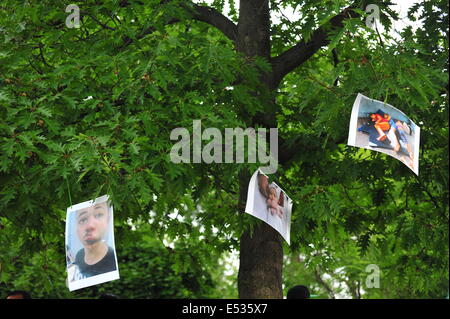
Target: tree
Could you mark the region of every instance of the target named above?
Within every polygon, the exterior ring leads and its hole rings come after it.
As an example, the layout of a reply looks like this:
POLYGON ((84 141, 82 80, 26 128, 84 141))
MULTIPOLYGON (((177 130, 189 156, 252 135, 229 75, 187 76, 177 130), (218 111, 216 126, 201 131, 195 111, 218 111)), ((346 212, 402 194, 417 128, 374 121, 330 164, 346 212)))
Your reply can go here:
MULTIPOLYGON (((121 242, 127 241, 136 243, 132 245, 120 245, 117 250, 120 275, 121 279, 75 291, 69 292, 64 279, 67 275, 63 266, 65 257, 64 245, 49 245, 40 251, 26 250, 20 249, 26 242, 17 241, 16 238, 2 237, 0 251, 7 260, 13 260, 14 265, 5 265, 10 271, 2 273, 4 283, 0 284, 0 296, 6 296, 7 292, 20 288, 30 292, 34 299, 47 298, 90 298, 97 299, 102 293, 113 293, 121 298, 141 299, 146 298, 158 299, 177 298, 204 298, 213 296, 216 284, 211 275, 213 269, 217 267, 216 258, 207 258, 212 253, 199 250, 194 250, 188 245, 194 243, 194 237, 188 242, 177 243, 170 247, 165 247, 161 241, 153 237, 149 225, 142 225, 138 227, 116 227, 116 234, 121 242)), ((7 228, 12 225, 5 223, 7 228)))
MULTIPOLYGON (((424 8, 424 32, 407 30, 397 42, 366 27, 364 10, 368 1, 291 1, 241 0, 237 11, 234 1, 229 1, 229 19, 223 13, 225 1, 215 1, 210 5, 180 1, 140 1, 136 0, 74 1, 81 9, 80 29, 65 26, 67 14, 61 2, 50 0, 35 3, 7 0, 2 2, 0 68, 3 77, 0 88, 1 139, 0 172, 1 190, 0 207, 3 218, 12 223, 21 236, 41 250, 45 241, 58 242, 63 231, 64 207, 106 192, 112 196, 119 224, 128 221, 146 221, 150 212, 156 214, 152 222, 154 233, 180 239, 188 237, 190 225, 195 218, 204 227, 205 247, 218 252, 240 247, 240 264, 238 280, 239 296, 243 298, 282 298, 283 241, 275 231, 243 214, 249 178, 257 164, 209 165, 203 163, 175 164, 167 157, 171 147, 170 130, 177 127, 192 128, 192 119, 201 119, 204 127, 279 127, 279 168, 275 177, 294 198, 292 251, 312 252, 311 244, 331 259, 336 244, 355 237, 363 254, 370 245, 390 253, 392 241, 406 260, 393 269, 409 273, 418 264, 408 262, 413 255, 422 265, 434 265, 438 274, 430 285, 414 280, 408 284, 416 292, 432 292, 448 275, 448 246, 441 240, 448 235, 448 178, 448 108, 448 25, 448 5, 436 0, 418 4, 412 11, 424 8), (383 155, 345 146, 351 105, 357 92, 387 101, 401 109, 422 126, 421 176, 416 177, 400 163, 383 155), (298 10, 301 18, 296 22, 282 16, 279 23, 272 23, 271 17, 288 6, 298 10), (167 218, 175 211, 182 220, 167 218)), ((388 1, 369 1, 381 8, 381 22, 388 30, 396 16, 388 1)))

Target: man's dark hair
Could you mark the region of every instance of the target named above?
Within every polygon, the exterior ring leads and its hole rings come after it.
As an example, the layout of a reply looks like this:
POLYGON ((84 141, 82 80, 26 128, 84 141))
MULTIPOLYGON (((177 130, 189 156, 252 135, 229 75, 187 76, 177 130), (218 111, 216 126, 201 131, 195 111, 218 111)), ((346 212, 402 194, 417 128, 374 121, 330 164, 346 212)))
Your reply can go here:
POLYGON ((21 290, 19 290, 9 291, 6 298, 10 296, 12 296, 21 295, 23 299, 32 299, 30 294, 28 292, 21 290))
POLYGON ((116 295, 111 293, 104 293, 100 295, 99 298, 100 299, 118 299, 120 298, 116 295))
POLYGON ((310 293, 307 287, 303 285, 298 285, 289 289, 289 290, 287 294, 287 299, 306 299, 310 298, 310 293))

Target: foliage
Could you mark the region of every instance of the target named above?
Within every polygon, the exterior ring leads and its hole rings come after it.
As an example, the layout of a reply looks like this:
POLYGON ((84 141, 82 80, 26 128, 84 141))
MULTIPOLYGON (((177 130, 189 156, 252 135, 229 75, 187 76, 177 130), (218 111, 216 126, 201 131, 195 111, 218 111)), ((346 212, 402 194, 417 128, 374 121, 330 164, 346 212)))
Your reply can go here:
POLYGON ((150 235, 151 231, 145 225, 131 231, 129 226, 116 227, 119 243, 116 247, 119 267, 120 279, 100 285, 94 286, 71 292, 67 289, 65 279, 67 275, 63 266, 65 258, 64 246, 60 244, 56 246, 51 245, 38 252, 31 252, 16 242, 2 240, 2 256, 15 256, 10 259, 14 264, 3 264, 2 281, 0 288, 0 295, 4 296, 10 290, 22 289, 30 292, 33 298, 97 298, 104 293, 113 293, 120 298, 131 298, 135 299, 148 298, 156 299, 165 298, 203 298, 211 296, 214 290, 215 283, 212 279, 211 272, 216 269, 215 265, 205 261, 205 256, 193 247, 187 247, 185 243, 181 244, 174 244, 173 248, 166 246, 159 240, 150 235), (136 245, 122 245, 121 242, 134 242, 136 245), (184 256, 181 261, 178 256, 184 256))
MULTIPOLYGON (((286 93, 280 97, 286 107, 284 112, 285 126, 297 119, 297 125, 289 127, 288 133, 302 136, 323 149, 319 164, 313 152, 310 156, 302 155, 283 180, 287 189, 298 189, 292 231, 300 234, 293 243, 314 265, 320 265, 330 274, 342 266, 347 277, 352 274, 345 269, 356 263, 366 263, 359 271, 360 283, 367 275, 363 270, 366 265, 377 264, 382 271, 381 289, 366 290, 366 297, 391 298, 443 298, 448 287, 448 79, 448 61, 442 58, 448 54, 448 4, 440 3, 441 19, 433 20, 434 30, 442 30, 433 34, 434 43, 419 30, 417 36, 406 29, 403 40, 384 47, 359 46, 363 35, 358 32, 349 34, 354 41, 344 41, 336 47, 340 62, 336 67, 324 62, 326 57, 310 60, 310 67, 301 69, 300 77, 293 76, 285 83, 286 93), (347 126, 342 124, 342 119, 349 118, 354 92, 362 92, 376 99, 384 100, 402 110, 421 126, 421 142, 420 177, 413 176, 399 161, 377 153, 348 147, 341 144, 346 136, 347 126), (355 240, 359 250, 348 248, 355 240), (332 85, 338 77, 339 85, 332 85), (326 67, 330 72, 319 72, 326 67)), ((426 22, 437 13, 426 4, 422 15, 426 22)))
MULTIPOLYGON (((237 208, 239 172, 255 170, 255 164, 172 164, 168 155, 173 144, 169 132, 178 126, 192 130, 192 119, 202 119, 202 127, 248 127, 249 118, 264 108, 254 93, 260 86, 259 75, 270 68, 269 61, 241 57, 230 40, 205 23, 191 20, 175 1, 147 1, 145 6, 136 1, 72 1, 82 8, 81 29, 67 29, 64 3, 53 0, 31 1, 3 0, 0 6, 0 173, 1 281, 32 289, 40 297, 68 297, 60 278, 64 278, 63 248, 65 207, 107 193, 112 196, 118 233, 117 240, 119 259, 123 261, 122 280, 86 290, 79 297, 93 296, 110 289, 125 297, 188 297, 221 296, 212 289, 210 274, 217 279, 220 266, 213 270, 221 254, 238 248, 240 233, 256 222, 237 208), (162 253, 161 239, 175 243, 174 253, 162 253), (139 225, 139 237, 128 227, 129 223, 139 225), (136 278, 148 283, 141 287, 136 278), (148 249, 148 259, 141 257, 148 249), (175 17, 179 22, 167 24, 175 17)), ((299 150, 274 176, 294 201, 290 247, 285 247, 287 255, 304 255, 304 265, 296 267, 286 258, 285 289, 299 279, 312 283, 313 291, 323 297, 328 294, 313 275, 318 266, 334 280, 355 288, 355 283, 364 283, 366 264, 379 264, 382 274, 380 290, 364 290, 363 298, 441 297, 448 287, 448 2, 437 0, 420 2, 409 13, 423 21, 423 29, 406 29, 397 41, 366 28, 362 19, 346 19, 341 30, 330 35, 330 44, 284 78, 276 92, 276 118, 281 137, 299 150), (348 121, 355 96, 359 92, 398 107, 421 126, 420 177, 416 177, 401 162, 382 154, 346 146, 348 121)), ((298 22, 282 19, 271 27, 273 57, 293 46, 299 39, 311 37, 314 30, 351 3, 347 1, 270 1, 273 13, 290 5, 301 13, 298 22)), ((382 21, 388 31, 395 14, 384 1, 372 1, 382 8, 382 21)), ((213 1, 213 7, 222 11, 226 1, 213 1)), ((231 16, 238 17, 231 0, 231 16)))

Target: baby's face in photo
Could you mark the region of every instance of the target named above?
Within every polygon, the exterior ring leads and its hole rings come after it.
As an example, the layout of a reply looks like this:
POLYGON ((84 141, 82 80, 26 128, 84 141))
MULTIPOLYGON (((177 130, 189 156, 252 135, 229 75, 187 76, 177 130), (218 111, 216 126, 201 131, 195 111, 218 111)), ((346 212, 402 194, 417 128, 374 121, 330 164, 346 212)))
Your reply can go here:
POLYGON ((273 198, 277 198, 277 193, 275 188, 270 188, 270 194, 273 198))

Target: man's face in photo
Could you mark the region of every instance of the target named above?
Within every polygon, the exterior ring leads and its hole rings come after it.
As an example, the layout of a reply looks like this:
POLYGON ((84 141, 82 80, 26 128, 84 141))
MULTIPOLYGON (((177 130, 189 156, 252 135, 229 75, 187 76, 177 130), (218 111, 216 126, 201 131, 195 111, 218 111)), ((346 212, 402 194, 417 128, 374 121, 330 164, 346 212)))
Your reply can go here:
POLYGON ((77 211, 76 221, 77 225, 77 234, 83 246, 88 247, 94 245, 102 240, 108 229, 109 219, 109 215, 108 208, 106 203, 102 203, 96 204, 87 208, 77 211))

